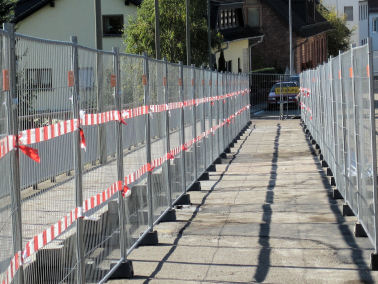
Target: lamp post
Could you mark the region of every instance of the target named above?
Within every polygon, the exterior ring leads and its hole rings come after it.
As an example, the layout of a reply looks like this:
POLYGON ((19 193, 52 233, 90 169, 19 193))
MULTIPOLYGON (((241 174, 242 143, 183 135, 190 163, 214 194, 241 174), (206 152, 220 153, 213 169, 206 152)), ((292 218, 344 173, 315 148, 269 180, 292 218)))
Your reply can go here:
POLYGON ((211 47, 211 35, 210 18, 210 0, 207 0, 207 10, 208 32, 208 43, 209 61, 209 65, 210 69, 212 68, 212 64, 211 47))
POLYGON ((293 60, 292 43, 292 13, 291 0, 289 0, 289 41, 290 41, 289 45, 290 59, 289 61, 290 77, 293 73, 293 60))
POLYGON ((155 0, 155 45, 156 55, 156 59, 161 59, 160 46, 160 32, 159 15, 159 5, 158 0, 155 0))
POLYGON ((191 50, 190 33, 190 23, 189 6, 189 1, 191 0, 186 0, 186 40, 187 58, 187 66, 190 66, 191 64, 191 50))

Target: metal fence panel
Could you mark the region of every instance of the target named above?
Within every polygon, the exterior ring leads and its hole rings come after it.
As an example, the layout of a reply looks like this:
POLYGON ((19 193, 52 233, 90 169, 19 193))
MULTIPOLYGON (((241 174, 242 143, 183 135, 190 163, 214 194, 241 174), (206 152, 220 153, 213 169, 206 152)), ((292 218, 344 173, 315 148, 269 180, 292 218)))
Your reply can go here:
MULTIPOLYGON (((233 140, 249 120, 249 100, 241 90, 248 89, 248 82, 243 75, 221 74, 212 71, 160 61, 136 55, 120 54, 116 48, 111 52, 100 51, 78 45, 74 36, 71 42, 50 41, 16 34, 16 54, 12 54, 4 33, 0 30, 0 45, 3 51, 0 64, 3 70, 12 70, 4 63, 10 54, 17 58, 16 70, 11 75, 18 78, 16 88, 11 87, 11 91, 17 90, 17 99, 2 95, 0 103, 0 170, 6 178, 0 179, 0 198, 4 200, 0 228, 0 280, 4 280, 10 268, 19 277, 24 276, 26 283, 88 283, 105 281, 114 262, 123 261, 141 239, 173 204, 233 140), (10 104, 18 103, 17 127, 19 140, 9 131, 10 104), (16 176, 13 171, 13 165, 20 165, 22 196, 21 201, 13 201, 16 176), (4 141, 12 141, 10 153, 4 151, 4 141), (19 214, 23 218, 18 229, 16 220, 19 214), (13 208, 21 208, 20 214, 13 208)), ((1 82, 6 95, 9 81, 1 82)), ((23 279, 13 278, 16 283, 23 279)))
POLYGON ((376 249, 376 236, 377 232, 375 211, 377 206, 376 201, 376 152, 374 106, 374 97, 372 85, 371 70, 372 55, 367 44, 347 51, 323 65, 313 70, 304 71, 301 75, 301 113, 302 119, 322 150, 323 156, 335 177, 337 187, 347 203, 356 215, 376 249))
POLYGON ((354 50, 354 65, 353 63, 354 77, 355 100, 356 108, 356 123, 358 130, 358 145, 357 149, 359 159, 358 164, 360 173, 358 177, 360 179, 359 196, 359 217, 366 228, 370 238, 375 242, 375 229, 374 186, 373 153, 371 143, 372 139, 372 135, 375 131, 372 127, 370 113, 371 107, 370 103, 371 103, 369 78, 370 74, 368 75, 369 57, 365 55, 369 52, 368 46, 363 46, 354 50))

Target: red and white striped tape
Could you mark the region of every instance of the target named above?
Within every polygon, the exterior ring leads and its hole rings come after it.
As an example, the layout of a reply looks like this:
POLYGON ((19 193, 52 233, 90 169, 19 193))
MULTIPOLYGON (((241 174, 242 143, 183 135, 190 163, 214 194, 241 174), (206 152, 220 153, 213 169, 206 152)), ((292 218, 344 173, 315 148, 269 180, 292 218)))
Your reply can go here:
POLYGON ((9 135, 11 136, 7 136, 0 140, 0 159, 15 148, 15 145, 16 141, 15 136, 9 135))
POLYGON ((73 118, 72 120, 68 120, 47 126, 42 127, 38 128, 24 130, 19 133, 19 141, 24 145, 32 144, 41 142, 49 140, 60 136, 72 132, 79 127, 78 120, 73 118))
MULTIPOLYGON (((74 209, 67 215, 58 221, 56 224, 52 225, 41 233, 35 236, 27 243, 23 252, 19 252, 15 254, 5 274, 2 278, 2 284, 10 284, 19 268, 23 263, 27 263, 29 257, 55 239, 69 228, 78 218, 82 218, 86 212, 99 206, 111 198, 116 193, 119 191, 123 191, 127 197, 131 192, 128 186, 139 179, 146 173, 160 166, 169 159, 172 159, 182 151, 188 148, 197 142, 202 140, 206 136, 214 132, 221 127, 225 125, 228 121, 232 120, 247 109, 249 109, 249 105, 244 107, 218 125, 215 126, 184 144, 173 149, 168 154, 154 160, 149 164, 144 165, 135 172, 125 177, 124 186, 122 186, 122 181, 118 181, 103 192, 89 198, 83 202, 83 207, 78 207, 74 209)), ((12 141, 11 145, 14 145, 13 138, 6 137, 8 145, 10 141, 12 141)))
MULTIPOLYGON (((38 128, 24 130, 19 133, 19 139, 22 144, 25 145, 43 142, 72 132, 81 126, 90 126, 97 125, 114 121, 120 121, 121 119, 119 111, 107 111, 107 112, 92 114, 81 114, 80 124, 78 119, 73 119, 64 121, 51 125, 38 128)), ((122 119, 127 119, 139 116, 144 115, 150 112, 160 112, 186 107, 190 107, 194 105, 222 100, 227 98, 231 98, 244 92, 249 93, 248 88, 242 91, 234 92, 219 96, 202 98, 194 100, 187 100, 183 102, 175 102, 167 104, 144 106, 142 106, 131 109, 122 110, 121 113, 122 119)), ((4 155, 1 150, 0 158, 4 155)))
POLYGON ((3 274, 1 281, 2 284, 11 284, 20 266, 22 266, 23 262, 21 254, 21 253, 19 250, 12 258, 10 264, 8 268, 3 274))

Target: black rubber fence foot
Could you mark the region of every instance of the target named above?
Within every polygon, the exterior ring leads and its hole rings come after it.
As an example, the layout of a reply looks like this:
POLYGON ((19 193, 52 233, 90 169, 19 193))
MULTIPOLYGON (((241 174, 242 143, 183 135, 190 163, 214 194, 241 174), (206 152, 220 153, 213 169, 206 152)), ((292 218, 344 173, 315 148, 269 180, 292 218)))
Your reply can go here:
POLYGON ((175 209, 171 209, 169 210, 168 210, 165 214, 160 220, 160 222, 172 222, 176 221, 176 211, 175 209))
POLYGON ((345 216, 354 216, 354 214, 352 210, 348 204, 343 204, 342 211, 342 215, 345 216))
POLYGON ((227 154, 224 152, 220 154, 220 158, 226 159, 227 158, 227 154))
POLYGON ((173 204, 176 205, 191 205, 190 196, 189 194, 184 194, 173 204))
POLYGON ((367 235, 362 225, 362 224, 357 222, 355 225, 354 232, 355 237, 367 237, 367 235))
POLYGON ((193 183, 188 190, 189 191, 201 191, 201 186, 200 182, 197 181, 193 183))
POLYGON ((334 188, 336 189, 333 189, 332 198, 336 200, 339 199, 343 199, 343 197, 338 189, 334 188))
MULTIPOLYGON (((112 274, 110 277, 110 279, 130 279, 134 277, 134 273, 132 261, 128 260, 126 260, 122 262, 118 267, 112 274)), ((110 269, 111 269, 117 264, 115 263, 111 263, 110 265, 110 269)))
POLYGON ((215 164, 213 164, 209 166, 206 171, 209 172, 215 172, 216 171, 216 167, 215 164))
POLYGON ((198 180, 200 181, 209 180, 209 174, 207 171, 203 173, 202 174, 199 178, 198 180))
POLYGON ((149 231, 143 238, 138 245, 141 246, 150 246, 157 245, 158 243, 158 233, 155 229, 154 231, 149 231))
POLYGON ((222 162, 221 157, 217 157, 219 158, 215 159, 213 163, 216 164, 221 164, 222 162))
POLYGON ((376 271, 378 270, 378 254, 374 253, 371 254, 371 259, 370 266, 371 270, 376 271))

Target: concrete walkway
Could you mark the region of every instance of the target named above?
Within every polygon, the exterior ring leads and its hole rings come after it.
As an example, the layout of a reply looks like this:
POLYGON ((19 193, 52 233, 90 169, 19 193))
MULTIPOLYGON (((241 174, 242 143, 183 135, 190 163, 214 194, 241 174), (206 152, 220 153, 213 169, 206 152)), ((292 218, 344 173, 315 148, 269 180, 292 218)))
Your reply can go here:
POLYGON ((331 199, 331 187, 299 124, 299 120, 288 120, 284 121, 257 119, 235 146, 223 164, 217 166, 217 171, 210 174, 210 180, 201 182, 202 192, 190 192, 193 206, 177 209, 178 222, 162 223, 156 227, 159 233, 159 245, 151 247, 139 247, 130 256, 134 266, 135 278, 131 280, 112 280, 110 284, 131 283, 240 283, 262 282, 267 283, 371 283, 378 282, 378 272, 369 271, 370 254, 373 250, 368 238, 355 238, 353 234, 354 217, 342 217, 339 203, 331 199))

